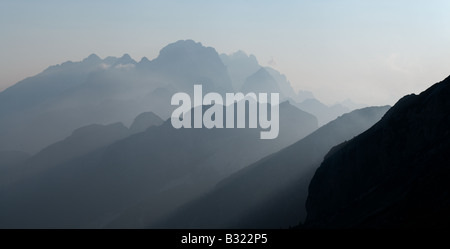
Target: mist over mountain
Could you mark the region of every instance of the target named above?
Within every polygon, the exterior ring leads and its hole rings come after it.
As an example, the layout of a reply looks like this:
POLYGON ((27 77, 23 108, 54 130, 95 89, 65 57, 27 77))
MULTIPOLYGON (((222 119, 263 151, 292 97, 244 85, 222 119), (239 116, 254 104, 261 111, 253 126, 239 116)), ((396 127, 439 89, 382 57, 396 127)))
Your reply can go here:
POLYGON ((46 147, 69 136, 75 129, 92 124, 100 124, 104 125, 118 122, 129 125, 136 116, 144 112, 152 112, 164 119, 168 119, 175 108, 169 104, 171 96, 179 91, 192 94, 194 84, 202 84, 204 92, 217 92, 223 94, 227 92, 279 92, 281 100, 290 100, 292 104, 318 117, 320 126, 350 110, 340 106, 327 107, 315 99, 312 93, 305 91, 295 93, 286 77, 272 68, 260 66, 254 56, 240 51, 230 55, 219 55, 215 49, 190 40, 182 40, 165 46, 154 60, 149 60, 144 57, 138 63, 127 54, 119 58, 110 56, 103 59, 94 54, 79 62, 67 62, 48 68, 41 73, 23 80, 1 92, 0 99, 0 151, 22 151, 30 154, 34 154, 46 147))
POLYGON ((30 155, 26 153, 18 151, 0 151, 0 171, 5 170, 11 167, 24 162, 26 159, 30 157, 30 155))
POLYGON ((90 125, 77 129, 68 137, 63 140, 49 146, 35 155, 19 161, 17 158, 14 167, 3 173, 0 177, 0 185, 7 185, 33 176, 41 172, 45 171, 69 161, 93 152, 103 147, 108 146, 114 142, 125 138, 131 135, 144 131, 152 126, 158 126, 164 123, 162 119, 152 113, 141 113, 134 121, 129 130, 121 123, 117 123, 106 125, 100 125, 96 124, 90 125))
POLYGON ((352 101, 352 100, 348 98, 341 102, 339 104, 351 110, 359 109, 363 108, 368 107, 366 104, 356 103, 352 101))
POLYGON ((229 74, 232 81, 233 87, 235 89, 240 89, 249 76, 250 76, 257 72, 261 67, 258 62, 254 55, 247 55, 244 51, 239 51, 229 55, 223 54, 220 55, 221 60, 227 68, 229 74))
POLYGON ((320 126, 323 125, 352 110, 361 108, 366 106, 355 104, 349 98, 341 104, 336 104, 332 106, 328 106, 317 100, 311 92, 305 91, 299 91, 296 94, 290 83, 284 75, 272 68, 260 66, 253 55, 248 55, 241 51, 229 55, 222 54, 220 57, 227 68, 231 78, 233 79, 235 91, 241 91, 245 93, 252 92, 258 93, 263 92, 268 93, 275 92, 280 94, 280 99, 289 101, 298 108, 314 115, 318 118, 320 126), (344 103, 349 105, 344 105, 344 103))
MULTIPOLYGON (((250 92, 275 93, 280 93, 281 91, 278 85, 276 80, 272 77, 266 69, 262 68, 259 69, 259 70, 247 78, 241 88, 241 92, 242 92, 246 94, 250 92)), ((284 97, 282 94, 281 98, 283 99, 284 97)))
POLYGON ((350 111, 350 109, 340 104, 336 104, 330 107, 322 103, 318 99, 311 98, 299 103, 297 102, 291 101, 292 104, 301 109, 314 115, 318 118, 320 126, 325 124, 333 120, 341 115, 350 111))
POLYGON ((284 98, 285 99, 291 99, 296 101, 297 102, 301 102, 307 99, 312 99, 315 97, 314 96, 311 92, 307 91, 298 91, 297 94, 295 92, 292 87, 291 83, 287 80, 286 76, 282 74, 276 70, 270 67, 264 67, 264 68, 273 78, 277 82, 280 92, 284 98))
POLYGON ((173 108, 168 97, 179 91, 191 93, 195 84, 202 84, 205 91, 212 91, 221 93, 232 92, 232 85, 226 68, 215 50, 190 40, 174 42, 162 49, 158 57, 151 61, 144 58, 138 63, 126 54, 120 58, 108 57, 103 60, 94 54, 79 62, 73 62, 69 61, 56 66, 52 66, 39 74, 21 81, 0 93, 0 150, 13 150, 35 153, 47 146, 70 135, 72 131, 78 128, 95 123, 104 125, 119 122, 129 125, 135 117, 141 113, 151 111, 165 119, 169 117, 173 108), (166 93, 154 99, 161 91, 166 93))
POLYGON ((408 95, 399 100, 377 124, 362 134, 349 141, 334 147, 327 155, 324 161, 316 172, 309 187, 309 194, 306 207, 308 212, 305 227, 312 228, 448 228, 450 223, 449 213, 450 209, 450 158, 449 154, 450 148, 450 76, 441 82, 434 85, 419 95, 408 95))
MULTIPOLYGON (((269 140, 260 140, 260 129, 174 129, 169 120, 160 126, 153 126, 143 132, 132 135, 106 146, 51 167, 45 164, 42 170, 5 187, 0 193, 0 199, 4 204, 0 209, 1 227, 103 227, 107 225, 122 227, 141 227, 157 221, 182 204, 202 194, 224 177, 258 160, 295 142, 318 128, 317 119, 312 115, 302 111, 285 102, 280 105, 280 133, 277 139, 269 140), (145 207, 143 212, 138 211, 140 207, 145 207)), ((56 150, 54 156, 50 152, 45 158, 49 163, 59 159, 60 155, 72 154, 74 149, 60 145, 51 145, 49 149, 56 150)), ((44 156, 38 155, 26 161, 31 165, 40 165, 38 160, 44 156)), ((139 123, 141 118, 137 118, 135 124, 139 123)), ((41 152, 47 154, 47 149, 41 152)))
POLYGON ((369 128, 379 120, 390 107, 372 107, 354 111, 344 115, 322 127, 296 143, 280 151, 268 156, 228 177, 221 182, 210 192, 204 196, 184 206, 167 219, 157 225, 164 228, 285 228, 297 225, 299 220, 306 217, 305 203, 307 195, 307 189, 312 176, 326 154, 333 146, 350 139, 369 128))
MULTIPOLYGON (((306 185, 325 154, 331 147, 364 131, 380 118, 387 107, 363 109, 341 116, 350 110, 343 104, 358 106, 349 100, 333 106, 324 105, 310 92, 302 90, 295 92, 286 76, 272 68, 261 66, 253 55, 248 55, 241 51, 228 55, 219 55, 215 49, 190 40, 182 40, 165 46, 153 61, 144 57, 138 62, 128 55, 101 58, 93 53, 80 62, 67 62, 48 68, 39 74, 21 81, 0 93, 0 204, 0 228, 113 228, 162 227, 288 227, 304 217, 303 207, 306 196, 306 185), (176 107, 171 105, 171 97, 179 91, 192 95, 196 84, 202 85, 203 93, 216 92, 222 95, 229 92, 280 93, 280 135, 274 140, 260 140, 261 129, 174 129, 169 118, 176 107), (221 209, 237 202, 241 202, 225 212, 221 209), (218 219, 207 221, 208 215, 214 215, 218 219), (202 211, 211 204, 211 210, 202 211), (236 192, 236 198, 229 197, 236 192), (190 218, 198 218, 194 223, 190 218), (283 209, 285 204, 291 208, 283 209)), ((202 105, 203 111, 210 107, 202 105)))
POLYGON ((258 62, 254 55, 247 55, 244 51, 239 51, 229 55, 223 54, 220 55, 221 60, 226 66, 233 83, 233 88, 236 90, 243 90, 243 92, 277 92, 281 94, 281 99, 289 98, 294 100, 300 102, 308 98, 315 98, 311 93, 302 91, 300 95, 295 94, 295 92, 292 88, 291 84, 284 75, 272 68, 268 67, 262 67, 258 62))
POLYGON ((129 129, 130 130, 130 134, 133 134, 143 132, 152 126, 157 126, 162 125, 164 121, 158 116, 155 114, 151 112, 146 112, 137 116, 132 124, 129 129))
POLYGON ((162 49, 158 57, 149 63, 149 69, 154 73, 158 75, 162 75, 167 84, 176 86, 179 91, 190 93, 193 91, 192 85, 197 84, 202 84, 205 91, 211 91, 223 93, 232 91, 231 81, 226 68, 215 49, 211 47, 204 47, 201 43, 197 43, 191 40, 180 41, 170 44, 162 49))

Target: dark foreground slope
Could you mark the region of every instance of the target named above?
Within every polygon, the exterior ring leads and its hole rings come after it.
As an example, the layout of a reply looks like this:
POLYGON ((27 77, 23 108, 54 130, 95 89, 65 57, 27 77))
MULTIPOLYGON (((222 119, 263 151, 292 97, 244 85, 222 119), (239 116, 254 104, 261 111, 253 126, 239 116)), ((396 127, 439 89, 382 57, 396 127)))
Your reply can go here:
POLYGON ((304 207, 307 195, 307 188, 314 172, 319 165, 325 155, 332 147, 361 133, 380 120, 389 107, 372 107, 359 110, 344 115, 322 127, 305 138, 290 146, 261 160, 229 177, 216 186, 213 191, 201 198, 185 206, 165 221, 161 223, 159 227, 172 228, 271 228, 288 227, 297 224, 300 219, 305 219, 306 211, 304 207))
POLYGON ((419 95, 410 95, 403 98, 372 128, 352 140, 331 150, 313 178, 309 188, 308 194, 306 227, 333 228, 360 227, 377 228, 406 228, 449 227, 450 221, 450 76, 443 81, 434 85, 419 95))

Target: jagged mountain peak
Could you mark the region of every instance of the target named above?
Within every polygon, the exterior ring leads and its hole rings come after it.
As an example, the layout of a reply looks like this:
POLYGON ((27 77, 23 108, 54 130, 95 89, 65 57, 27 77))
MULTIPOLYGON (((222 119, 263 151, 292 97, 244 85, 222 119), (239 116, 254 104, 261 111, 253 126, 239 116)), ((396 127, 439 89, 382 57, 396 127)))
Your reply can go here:
POLYGON ((88 62, 99 63, 103 60, 101 58, 94 53, 91 54, 87 57, 85 59, 84 58, 82 62, 88 62))

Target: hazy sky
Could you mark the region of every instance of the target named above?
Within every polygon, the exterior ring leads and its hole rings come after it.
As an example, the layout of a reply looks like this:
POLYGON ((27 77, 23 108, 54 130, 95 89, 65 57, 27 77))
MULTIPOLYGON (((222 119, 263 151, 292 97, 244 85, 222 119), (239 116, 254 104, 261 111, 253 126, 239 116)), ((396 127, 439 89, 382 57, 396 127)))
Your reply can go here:
POLYGON ((450 0, 417 1, 413 0, 353 0, 265 1, 260 0, 248 1, 238 0, 214 1, 203 0, 163 1, 119 1, 109 0, 95 1, 79 0, 75 1, 59 0, 1 0, 0 8, 0 90, 26 77, 39 73, 50 65, 59 64, 67 60, 78 61, 93 53, 102 57, 119 56, 128 52, 136 61, 145 56, 151 59, 157 56, 160 49, 169 43, 182 39, 191 39, 216 48, 219 53, 229 53, 239 50, 254 54, 262 65, 271 65, 286 75, 296 89, 310 90, 321 100, 329 104, 349 98, 355 101, 370 104, 393 104, 399 97, 412 92, 419 92, 450 75, 450 0))

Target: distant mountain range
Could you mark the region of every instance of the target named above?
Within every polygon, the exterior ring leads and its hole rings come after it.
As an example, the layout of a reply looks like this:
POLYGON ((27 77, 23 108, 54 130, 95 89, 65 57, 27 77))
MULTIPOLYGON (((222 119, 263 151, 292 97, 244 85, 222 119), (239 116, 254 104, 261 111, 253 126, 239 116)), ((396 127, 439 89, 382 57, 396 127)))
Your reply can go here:
POLYGON ((162 49, 158 57, 151 61, 144 57, 138 63, 126 54, 119 58, 109 57, 102 59, 93 54, 80 62, 67 62, 50 67, 39 74, 21 81, 0 93, 0 151, 22 151, 33 155, 46 147, 69 136, 75 129, 92 124, 100 124, 104 125, 119 122, 129 125, 136 116, 144 112, 152 112, 164 119, 168 118, 174 109, 170 104, 170 99, 173 94, 180 91, 192 93, 193 84, 202 84, 205 92, 215 91, 220 93, 246 91, 264 92, 268 91, 279 92, 282 100, 290 100, 292 104, 316 116, 321 125, 351 110, 342 106, 329 108, 317 101, 296 104, 315 97, 310 93, 302 91, 296 94, 285 76, 273 69, 260 67, 254 56, 248 56, 242 52, 229 55, 219 55, 214 48, 204 46, 191 40, 185 40, 170 44, 162 49))

